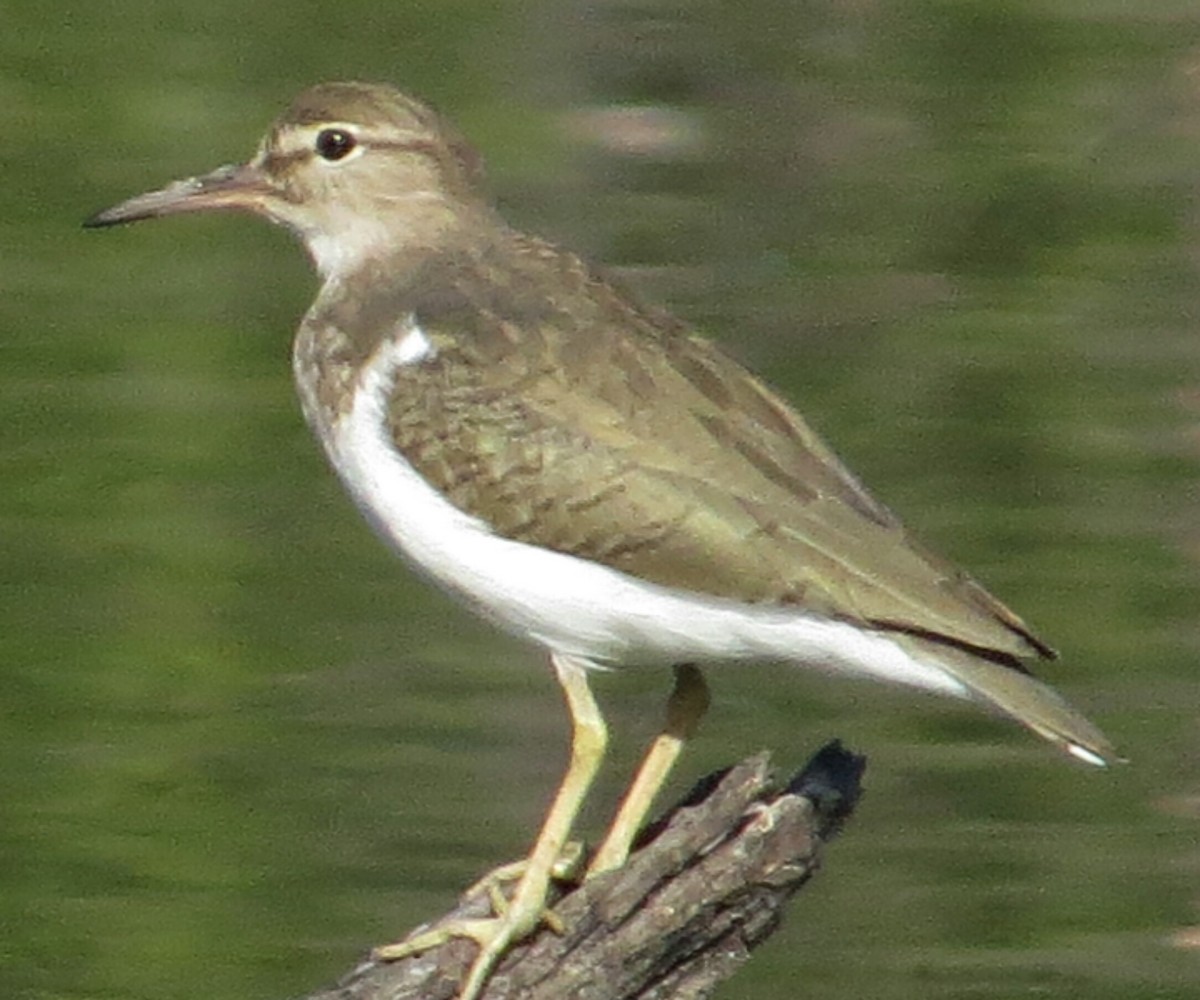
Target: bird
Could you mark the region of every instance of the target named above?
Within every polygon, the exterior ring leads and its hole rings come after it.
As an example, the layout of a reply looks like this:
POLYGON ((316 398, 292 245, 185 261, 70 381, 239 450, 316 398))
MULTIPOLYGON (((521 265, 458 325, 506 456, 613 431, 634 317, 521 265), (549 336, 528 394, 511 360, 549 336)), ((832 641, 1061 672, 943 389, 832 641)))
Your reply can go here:
POLYGON ((922 547, 783 398, 714 343, 665 311, 645 305, 581 256, 509 225, 487 194, 480 154, 449 121, 427 104, 387 84, 336 81, 305 89, 274 122, 250 160, 169 184, 92 215, 83 225, 93 229, 192 212, 239 211, 266 218, 300 238, 317 272, 320 287, 293 340, 293 373, 304 416, 342 484, 375 530, 416 571, 495 625, 544 650, 567 703, 571 725, 570 761, 509 902, 492 914, 376 950, 384 960, 411 954, 451 936, 468 936, 480 945, 458 996, 475 1000, 504 952, 543 921, 550 878, 606 749, 607 729, 588 682, 595 669, 657 665, 675 672, 664 725, 649 747, 587 872, 589 877, 622 866, 655 795, 711 700, 701 667, 741 661, 763 661, 879 680, 972 701, 1014 719, 1080 761, 1103 767, 1120 759, 1102 732, 1030 671, 1029 663, 1057 655, 1023 621, 967 574, 922 547))

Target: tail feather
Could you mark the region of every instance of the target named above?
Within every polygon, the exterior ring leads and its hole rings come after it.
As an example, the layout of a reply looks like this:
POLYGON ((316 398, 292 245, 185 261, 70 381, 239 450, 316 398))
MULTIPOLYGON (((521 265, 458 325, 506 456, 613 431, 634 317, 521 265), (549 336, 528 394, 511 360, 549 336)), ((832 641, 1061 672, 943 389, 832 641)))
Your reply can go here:
POLYGON ((1123 760, 1105 735, 1052 688, 1016 667, 986 658, 974 652, 950 645, 909 637, 897 639, 923 661, 935 663, 961 684, 972 698, 1003 712, 1077 759, 1096 766, 1107 766, 1123 760))

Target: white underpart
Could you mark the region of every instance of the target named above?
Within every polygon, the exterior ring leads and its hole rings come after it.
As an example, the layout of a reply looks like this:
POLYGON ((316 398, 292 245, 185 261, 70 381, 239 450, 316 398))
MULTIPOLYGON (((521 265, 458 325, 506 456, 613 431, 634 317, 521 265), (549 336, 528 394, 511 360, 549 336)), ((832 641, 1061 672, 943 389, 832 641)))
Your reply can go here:
POLYGON ((336 280, 361 268, 366 261, 378 255, 379 249, 394 243, 395 235, 382 220, 371 221, 354 212, 347 212, 342 220, 336 217, 337 209, 333 208, 334 218, 323 218, 320 225, 311 229, 296 227, 320 276, 325 280, 336 280))
POLYGON ((404 192, 387 198, 388 211, 366 212, 360 204, 330 198, 321 208, 321 214, 315 221, 308 213, 294 217, 285 209, 281 211, 280 220, 300 236, 319 275, 325 282, 342 280, 346 276, 361 271, 368 262, 386 256, 386 251, 397 243, 397 227, 406 214, 419 215, 414 203, 441 200, 430 192, 404 192))
POLYGON ((747 605, 650 584, 597 563, 499 537, 482 521, 449 504, 397 451, 385 424, 386 410, 398 373, 432 355, 433 346, 412 318, 372 358, 361 373, 361 389, 351 410, 334 426, 327 440, 335 466, 349 491, 378 531, 424 574, 501 627, 552 650, 584 658, 595 665, 770 660, 859 674, 967 698, 967 688, 935 665, 921 662, 883 635, 792 609, 747 605))
POLYGON ((436 355, 434 346, 417 323, 414 316, 409 315, 401 326, 401 335, 389 343, 386 348, 390 356, 393 372, 403 367, 414 365, 436 355))

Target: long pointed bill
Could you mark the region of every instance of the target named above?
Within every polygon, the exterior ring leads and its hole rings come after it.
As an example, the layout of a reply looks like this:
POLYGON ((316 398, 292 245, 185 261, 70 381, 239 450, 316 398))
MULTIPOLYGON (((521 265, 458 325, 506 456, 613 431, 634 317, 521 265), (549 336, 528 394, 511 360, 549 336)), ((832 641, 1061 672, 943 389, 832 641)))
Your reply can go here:
POLYGON ((181 213, 220 210, 255 210, 272 192, 262 169, 252 163, 239 165, 226 165, 203 175, 174 182, 161 189, 139 195, 94 215, 83 223, 85 228, 99 228, 181 213))

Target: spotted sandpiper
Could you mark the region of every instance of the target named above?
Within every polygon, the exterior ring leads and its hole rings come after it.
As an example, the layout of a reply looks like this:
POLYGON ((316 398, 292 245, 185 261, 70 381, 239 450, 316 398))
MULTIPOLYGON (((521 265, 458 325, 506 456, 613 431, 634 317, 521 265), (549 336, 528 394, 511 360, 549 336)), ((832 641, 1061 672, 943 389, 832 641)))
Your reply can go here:
MULTIPOLYGON (((349 493, 381 536, 421 572, 497 625, 546 649, 573 721, 570 763, 509 904, 490 918, 462 922, 449 930, 481 944, 460 996, 476 998, 499 956, 542 919, 550 875, 603 754, 607 732, 586 680, 591 668, 650 664, 676 668, 666 724, 650 748, 588 873, 622 865, 651 800, 709 701, 697 664, 762 660, 877 678, 971 700, 1006 714, 1082 761, 1101 766, 1117 758, 1103 734, 1027 670, 1026 661, 1055 655, 1017 616, 969 577, 921 548, 780 397, 708 341, 661 312, 646 310, 577 255, 508 227, 484 197, 479 157, 451 126, 427 106, 385 85, 332 83, 308 89, 274 122, 253 158, 130 199, 87 220, 92 228, 193 211, 242 210, 264 216, 300 236, 323 282, 294 339, 294 373, 305 416, 349 493)), ((378 952, 395 958, 433 943, 420 936, 378 952)))

